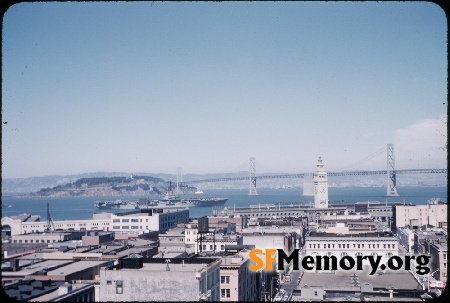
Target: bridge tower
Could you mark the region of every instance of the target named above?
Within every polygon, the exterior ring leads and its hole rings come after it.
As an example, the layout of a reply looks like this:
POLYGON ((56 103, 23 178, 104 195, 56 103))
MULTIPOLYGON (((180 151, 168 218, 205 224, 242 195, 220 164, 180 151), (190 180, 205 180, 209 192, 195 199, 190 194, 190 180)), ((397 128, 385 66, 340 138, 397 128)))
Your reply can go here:
POLYGON ((396 173, 395 168, 394 149, 394 145, 392 144, 387 144, 387 175, 388 179, 387 188, 387 192, 386 197, 397 197, 399 196, 397 192, 396 185, 396 173))
POLYGON ((252 157, 250 159, 250 187, 248 196, 249 195, 258 195, 256 189, 256 168, 255 159, 256 158, 252 157))
POLYGON ((328 208, 328 186, 327 173, 324 168, 321 157, 319 157, 316 171, 313 176, 314 184, 314 202, 315 208, 328 208))

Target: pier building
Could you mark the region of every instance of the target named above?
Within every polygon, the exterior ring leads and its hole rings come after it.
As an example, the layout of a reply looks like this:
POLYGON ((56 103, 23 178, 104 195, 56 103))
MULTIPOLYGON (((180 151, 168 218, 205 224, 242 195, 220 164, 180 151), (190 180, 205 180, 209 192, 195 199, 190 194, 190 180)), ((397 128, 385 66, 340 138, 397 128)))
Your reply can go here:
MULTIPOLYGON (((179 223, 187 223, 189 220, 189 210, 182 207, 182 209, 149 209, 137 210, 124 213, 102 213, 94 214, 91 220, 59 220, 52 221, 54 229, 53 231, 113 231, 119 234, 123 233, 142 234, 152 231, 156 231, 163 232, 175 226, 179 223)), ((34 216, 27 214, 23 214, 15 217, 4 217, 1 219, 2 231, 6 236, 12 236, 33 233, 41 233, 48 232, 49 224, 47 221, 41 221, 39 216, 34 216)))

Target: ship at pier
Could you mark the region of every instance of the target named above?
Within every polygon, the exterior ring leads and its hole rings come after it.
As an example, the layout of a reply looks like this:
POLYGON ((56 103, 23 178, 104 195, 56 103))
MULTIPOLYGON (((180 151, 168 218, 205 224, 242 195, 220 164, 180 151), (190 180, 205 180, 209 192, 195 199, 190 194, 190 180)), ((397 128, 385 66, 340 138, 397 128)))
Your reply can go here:
POLYGON ((94 205, 95 205, 96 208, 104 210, 107 209, 113 210, 118 209, 138 209, 139 207, 138 201, 114 200, 116 201, 96 201, 94 205))
POLYGON ((182 202, 184 202, 190 205, 198 207, 206 207, 223 206, 228 200, 228 198, 217 197, 205 198, 207 197, 203 198, 187 198, 182 200, 182 202))
POLYGON ((163 208, 178 208, 201 207, 206 207, 223 206, 228 200, 228 198, 215 197, 207 198, 185 198, 181 199, 179 196, 171 195, 170 197, 166 196, 158 200, 152 200, 144 198, 137 200, 127 200, 105 201, 98 201, 94 204, 96 208, 103 210, 129 210, 140 209, 163 208))

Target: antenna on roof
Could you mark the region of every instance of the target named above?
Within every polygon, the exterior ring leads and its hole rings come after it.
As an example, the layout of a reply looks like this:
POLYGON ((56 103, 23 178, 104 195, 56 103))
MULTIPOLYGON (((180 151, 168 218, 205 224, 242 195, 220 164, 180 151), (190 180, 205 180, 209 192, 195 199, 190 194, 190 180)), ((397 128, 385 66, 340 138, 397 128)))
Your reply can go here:
POLYGON ((49 204, 47 201, 47 223, 46 232, 54 231, 55 230, 53 220, 51 218, 49 210, 49 204))

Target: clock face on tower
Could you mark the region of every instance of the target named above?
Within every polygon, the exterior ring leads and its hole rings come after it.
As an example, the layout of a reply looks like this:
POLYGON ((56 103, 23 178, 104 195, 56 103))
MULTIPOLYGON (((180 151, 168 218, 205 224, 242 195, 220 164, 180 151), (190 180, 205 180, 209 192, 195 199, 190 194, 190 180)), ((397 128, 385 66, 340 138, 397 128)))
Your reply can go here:
POLYGON ((321 194, 322 193, 325 193, 326 190, 324 186, 323 185, 320 189, 321 194))

